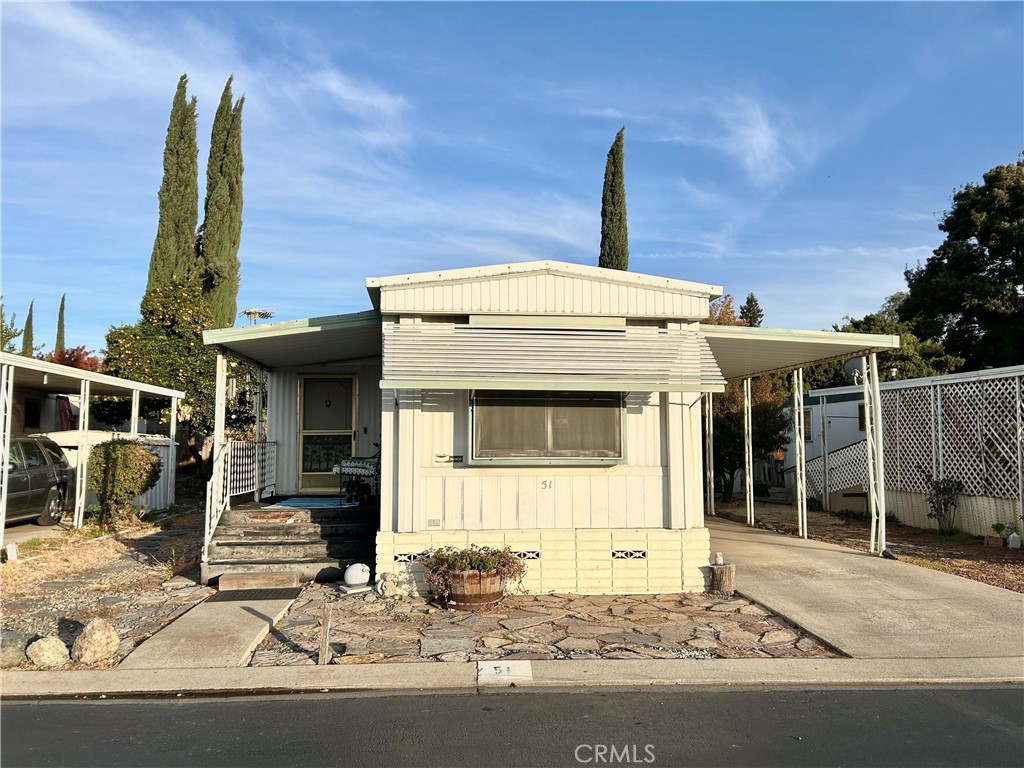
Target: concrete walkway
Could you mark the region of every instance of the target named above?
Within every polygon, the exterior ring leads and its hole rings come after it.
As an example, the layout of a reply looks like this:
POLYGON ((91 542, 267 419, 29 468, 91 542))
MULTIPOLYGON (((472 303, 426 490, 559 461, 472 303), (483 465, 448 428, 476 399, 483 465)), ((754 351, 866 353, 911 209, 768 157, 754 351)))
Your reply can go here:
POLYGON ((212 669, 244 666, 256 647, 286 612, 293 598, 205 602, 198 605, 141 644, 118 665, 118 669, 133 670, 174 669, 212 669))
POLYGON ((1005 659, 1008 674, 1024 674, 1024 595, 937 571, 817 541, 805 540, 716 518, 708 518, 712 554, 722 552, 727 563, 736 563, 736 587, 743 595, 784 616, 855 659, 1005 659))

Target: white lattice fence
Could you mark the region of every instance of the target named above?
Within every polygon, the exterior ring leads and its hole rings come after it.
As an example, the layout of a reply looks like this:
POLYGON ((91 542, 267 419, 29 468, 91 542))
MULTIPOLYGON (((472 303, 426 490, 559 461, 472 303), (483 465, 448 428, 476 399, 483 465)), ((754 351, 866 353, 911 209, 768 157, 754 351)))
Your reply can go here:
MULTIPOLYGON (((828 460, 829 488, 830 492, 867 484, 867 461, 866 444, 863 440, 829 453, 828 460)), ((823 459, 819 457, 805 463, 808 495, 820 498, 823 494, 825 472, 823 459)))
MULTIPOLYGON (((1003 376, 965 381, 931 382, 915 387, 888 388, 881 392, 887 490, 923 494, 927 492, 924 469, 939 477, 956 478, 964 482, 967 496, 1012 500, 1020 499, 1021 468, 1021 376, 1003 376)), ((864 485, 866 479, 864 441, 830 453, 828 457, 829 492, 864 485)), ((806 464, 809 494, 820 496, 823 491, 825 471, 822 458, 818 458, 806 464)))

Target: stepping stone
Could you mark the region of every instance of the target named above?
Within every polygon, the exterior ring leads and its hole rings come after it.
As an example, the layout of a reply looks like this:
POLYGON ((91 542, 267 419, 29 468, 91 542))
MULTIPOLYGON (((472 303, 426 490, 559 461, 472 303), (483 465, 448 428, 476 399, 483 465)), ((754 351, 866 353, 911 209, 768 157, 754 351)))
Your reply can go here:
POLYGON ((787 644, 795 642, 799 637, 794 632, 784 629, 776 629, 766 632, 761 638, 761 642, 766 645, 787 644))
POLYGON ((426 638, 474 638, 478 636, 479 632, 472 629, 459 626, 450 626, 446 627, 432 627, 421 629, 420 634, 426 638))
POLYGON ((563 640, 554 644, 559 648, 563 650, 579 651, 594 651, 598 650, 600 646, 597 640, 592 638, 567 637, 563 640))
POLYGON ((758 636, 740 629, 724 631, 719 634, 719 643, 736 648, 753 648, 759 646, 759 640, 758 636))
POLYGON ((685 642, 686 646, 693 648, 710 650, 718 648, 718 643, 713 639, 699 637, 685 642))
POLYGON ((462 652, 464 656, 465 653, 475 650, 475 640, 472 638, 450 638, 438 637, 432 638, 426 637, 421 639, 419 644, 420 655, 425 657, 434 656, 455 652, 462 652))
POLYGON ((500 625, 506 629, 511 630, 518 630, 527 628, 550 622, 564 614, 557 616, 536 614, 538 615, 513 617, 500 621, 500 625))
POLYGON ((490 649, 500 648, 508 645, 513 642, 507 638, 495 636, 483 636, 480 640, 482 647, 490 649))

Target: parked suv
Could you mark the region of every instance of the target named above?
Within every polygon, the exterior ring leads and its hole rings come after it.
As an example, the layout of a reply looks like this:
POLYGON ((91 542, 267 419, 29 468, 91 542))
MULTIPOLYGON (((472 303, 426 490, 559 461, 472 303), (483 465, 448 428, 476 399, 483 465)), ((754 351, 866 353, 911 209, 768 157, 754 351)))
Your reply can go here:
POLYGON ((41 436, 13 436, 11 441, 8 465, 7 522, 38 518, 39 525, 53 525, 60 522, 69 506, 73 504, 75 475, 60 447, 51 439, 41 436))

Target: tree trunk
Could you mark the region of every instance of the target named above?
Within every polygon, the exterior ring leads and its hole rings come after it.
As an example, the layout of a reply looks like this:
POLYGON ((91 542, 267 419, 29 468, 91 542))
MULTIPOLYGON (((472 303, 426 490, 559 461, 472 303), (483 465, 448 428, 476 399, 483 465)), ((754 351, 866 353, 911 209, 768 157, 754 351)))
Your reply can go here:
POLYGON ((723 565, 711 565, 711 591, 728 595, 732 595, 735 591, 735 564, 725 564, 723 565))

